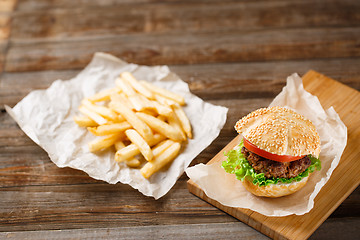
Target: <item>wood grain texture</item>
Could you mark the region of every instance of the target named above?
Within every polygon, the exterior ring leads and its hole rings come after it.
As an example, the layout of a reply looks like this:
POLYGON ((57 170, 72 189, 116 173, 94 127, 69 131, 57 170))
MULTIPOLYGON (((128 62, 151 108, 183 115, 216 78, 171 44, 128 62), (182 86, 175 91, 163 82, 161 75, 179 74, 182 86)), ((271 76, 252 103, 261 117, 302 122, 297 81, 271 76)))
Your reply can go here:
POLYGON ((17 2, 17 0, 4 0, 0 1, 0 73, 2 72, 4 68, 5 56, 7 51, 9 40, 12 15, 13 12, 17 2))
MULTIPOLYGON (((357 91, 324 76, 314 71, 309 71, 303 78, 304 86, 309 92, 317 96, 325 109, 333 106, 348 129, 348 142, 339 164, 326 185, 322 189, 315 200, 314 208, 307 214, 299 216, 293 215, 282 217, 267 217, 256 212, 247 209, 227 207, 208 197, 204 193, 195 183, 189 180, 188 185, 190 191, 201 198, 251 226, 272 238, 279 239, 307 239, 315 230, 341 203, 351 192, 355 190, 360 183, 360 162, 357 161, 359 153, 358 149, 360 133, 360 121, 358 117, 360 113, 360 93, 357 91)), ((240 143, 240 136, 237 136, 208 163, 210 163, 224 160, 223 152, 231 149, 240 143)))
POLYGON ((0 12, 3 13, 9 13, 13 12, 15 8, 18 1, 16 0, 1 0, 0 3, 0 12))
POLYGON ((322 1, 258 1, 254 2, 234 1, 230 3, 226 1, 196 2, 185 2, 181 1, 170 3, 161 1, 155 2, 131 2, 119 1, 115 4, 93 2, 94 6, 87 4, 85 9, 77 4, 72 6, 60 4, 46 8, 46 3, 40 6, 37 0, 32 2, 38 6, 29 8, 29 1, 22 1, 19 5, 13 23, 13 39, 30 38, 59 38, 75 36, 89 36, 109 34, 119 34, 149 32, 158 32, 175 33, 180 31, 184 32, 219 31, 231 31, 240 29, 245 30, 268 28, 302 27, 310 25, 314 27, 357 26, 360 21, 360 3, 352 1, 329 1, 324 5, 322 1), (344 10, 338 13, 338 7, 344 10), (25 25, 24 22, 30 23, 25 25))
POLYGON ((8 40, 0 40, 0 73, 3 72, 5 63, 5 57, 8 45, 8 40))
POLYGON ((145 197, 141 194, 127 185, 120 184, 112 185, 104 183, 80 184, 52 184, 27 187, 23 186, 0 189, 1 203, 4 207, 0 214, 0 231, 15 231, 60 229, 101 228, 130 227, 139 226, 189 224, 223 223, 236 222, 237 220, 229 217, 206 203, 192 196, 186 189, 186 178, 181 178, 171 191, 163 198, 157 201, 152 198, 145 197), (186 207, 182 204, 186 201, 186 207))
MULTIPOLYGON (((223 99, 225 94, 228 99, 240 99, 262 97, 273 98, 280 92, 286 81, 286 77, 295 72, 301 75, 304 74, 311 68, 323 73, 355 89, 360 90, 360 58, 345 58, 343 59, 298 60, 281 62, 277 61, 263 62, 239 63, 198 64, 190 65, 173 65, 169 66, 171 70, 177 73, 182 79, 188 83, 191 91, 198 96, 205 100, 218 100, 223 99)), ((31 91, 38 89, 44 89, 50 86, 52 82, 58 79, 68 80, 75 76, 81 70, 50 70, 48 71, 18 72, 14 73, 5 73, 0 76, 0 109, 3 109, 4 104, 8 105, 12 107, 31 91)))
POLYGON ((126 60, 142 64, 181 64, 213 62, 256 61, 272 60, 359 56, 359 35, 360 4, 351 0, 343 1, 331 0, 325 4, 321 1, 262 1, 258 2, 239 1, 114 1, 82 1, 84 4, 75 4, 70 1, 30 1, 20 1, 13 16, 11 49, 7 59, 6 71, 26 71, 50 69, 63 69, 82 68, 91 58, 93 53, 97 51, 109 52, 126 60))
POLYGON ((7 40, 9 38, 10 32, 10 26, 11 18, 10 13, 8 13, 0 12, 0 40, 7 40))
MULTIPOLYGON (((309 69, 313 69, 360 91, 359 54, 360 2, 351 0, 263 0, 257 1, 237 0, 61 0, 0 0, 0 49, 0 238, 19 239, 115 239, 263 239, 268 237, 191 194, 187 189, 187 176, 183 174, 169 193, 158 201, 145 197, 129 186, 120 184, 112 185, 92 179, 83 172, 68 168, 58 168, 49 158, 47 154, 27 137, 5 111, 3 104, 13 106, 31 91, 48 88, 55 79, 71 79, 90 61, 95 51, 106 51, 131 62, 153 65, 165 64, 187 82, 192 92, 208 102, 229 107, 229 112, 226 124, 214 142, 197 156, 191 164, 206 163, 236 136, 233 126, 238 118, 260 107, 267 106, 283 87, 287 76, 294 72, 305 74, 309 69)), ((311 239, 356 239, 359 235, 358 228, 360 212, 360 188, 358 187, 332 214, 311 237, 311 239)))
POLYGON ((176 239, 180 236, 184 239, 212 239, 216 236, 223 236, 225 235, 229 238, 234 239, 240 236, 245 239, 268 239, 267 237, 258 232, 253 231, 239 222, 235 222, 231 223, 219 223, 197 224, 192 224, 187 227, 180 224, 176 225, 160 225, 152 227, 147 226, 139 227, 100 228, 100 229, 63 230, 49 231, 24 232, 0 233, 0 237, 11 239, 18 239, 25 238, 29 240, 35 239, 39 240, 52 238, 61 239, 75 238, 80 239, 158 239, 164 239, 164 236, 169 239, 176 239), (200 232, 204 232, 204 234, 197 234, 200 232), (134 232, 138 233, 135 236, 134 232))
MULTIPOLYGON (((213 239, 216 237, 220 237, 225 236, 229 239, 238 239, 239 237, 243 239, 269 239, 260 233, 252 231, 241 222, 232 222, 230 223, 218 223, 196 224, 192 224, 186 227, 183 225, 165 225, 133 227, 104 228, 90 229, 55 230, 6 232, 0 232, 0 237, 8 239, 18 239, 39 240, 53 238, 60 239, 58 240, 71 238, 80 239, 137 239, 161 239, 165 236, 174 239, 181 237, 186 238, 199 239, 213 239), (199 232, 204 232, 200 236, 199 232)), ((358 232, 351 226, 360 224, 359 220, 355 219, 346 219, 340 223, 337 221, 330 221, 323 224, 314 235, 308 239, 327 239, 331 240, 346 239, 350 239, 358 232), (345 233, 340 233, 339 228, 341 228, 345 233)))
POLYGON ((345 57, 360 57, 360 28, 356 27, 332 28, 290 29, 255 31, 243 31, 200 33, 185 33, 169 34, 153 33, 130 35, 103 36, 92 38, 67 38, 60 40, 11 40, 11 46, 6 57, 5 71, 22 71, 56 69, 67 69, 84 67, 90 60, 96 51, 109 52, 127 61, 145 65, 166 64, 185 64, 245 61, 284 60, 309 58, 307 59, 345 57))
MULTIPOLYGON (((0 192, 2 201, 0 203, 4 208, 0 218, 0 231, 6 231, 10 229, 13 231, 63 229, 69 228, 71 222, 71 228, 87 228, 95 225, 99 227, 109 227, 126 226, 133 235, 137 230, 134 225, 150 226, 155 221, 159 225, 169 224, 164 233, 168 236, 174 231, 172 225, 180 222, 188 224, 210 224, 218 222, 235 222, 225 215, 198 199, 192 197, 186 190, 186 176, 181 177, 177 184, 165 198, 158 201, 149 198, 145 198, 135 190, 126 185, 109 185, 92 179, 82 172, 68 168, 58 169, 48 158, 45 152, 24 135, 8 115, 4 113, 0 116, 0 123, 2 136, 0 140, 1 158, 2 167, 0 173, 2 186, 0 192), (24 199, 21 201, 11 201, 14 199, 24 199), (157 212, 156 216, 152 216, 152 212, 157 212), (186 202, 186 207, 181 203, 186 202)), ((260 106, 268 105, 272 99, 241 99, 237 101, 214 100, 210 102, 230 107, 230 116, 241 116, 260 106), (240 109, 235 106, 247 106, 240 109)), ((219 152, 222 146, 226 145, 230 138, 234 138, 233 123, 237 119, 231 117, 216 142, 209 147, 206 151, 199 155, 193 164, 206 163, 212 156, 213 152, 219 152)), ((347 216, 355 210, 349 201, 349 207, 337 216, 347 216)), ((156 226, 146 228, 156 232, 156 226)), ((68 234, 82 234, 71 230, 68 234)), ((54 236, 59 232, 45 232, 54 236)), ((223 236, 224 232, 219 232, 219 236, 223 236)))

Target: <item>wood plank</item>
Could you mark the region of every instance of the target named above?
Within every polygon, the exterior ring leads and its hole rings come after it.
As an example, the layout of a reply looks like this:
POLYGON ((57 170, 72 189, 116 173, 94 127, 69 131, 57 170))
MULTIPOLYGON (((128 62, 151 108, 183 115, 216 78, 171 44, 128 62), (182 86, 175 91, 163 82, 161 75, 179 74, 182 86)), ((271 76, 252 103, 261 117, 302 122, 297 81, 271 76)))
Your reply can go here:
MULTIPOLYGON (((224 147, 236 134, 233 129, 233 124, 238 118, 259 107, 268 105, 284 85, 286 76, 294 72, 304 73, 309 69, 315 69, 360 91, 359 57, 360 13, 359 2, 351 0, 330 0, 326 2, 307 0, 262 0, 258 1, 212 0, 106 0, 99 1, 87 0, 21 0, 17 5, 8 3, 16 0, 0 0, 0 9, 9 9, 9 14, 0 14, 0 36, 9 36, 9 22, 5 15, 14 17, 11 34, 12 38, 9 71, 0 74, 0 210, 0 238, 31 239, 114 239, 118 238, 135 239, 161 238, 180 239, 207 239, 238 238, 267 239, 262 234, 190 194, 186 189, 187 176, 183 174, 168 195, 158 201, 145 197, 127 185, 110 185, 93 179, 80 171, 68 168, 59 168, 50 161, 46 153, 26 136, 4 110, 3 103, 14 105, 31 90, 47 88, 56 78, 69 79, 88 63, 95 51, 107 51, 132 62, 148 64, 188 64, 169 67, 189 84, 192 92, 209 102, 230 107, 228 119, 218 138, 194 160, 192 164, 205 163, 224 147), (303 34, 304 38, 296 39, 303 34)), ((358 187, 311 237, 311 239, 329 239, 354 238, 357 234, 360 188, 358 187)), ((0 44, 0 71, 9 46, 6 41, 0 44)))
POLYGON ((17 0, 2 0, 4 1, 0 1, 0 74, 3 72, 6 53, 7 51, 10 34, 11 21, 13 12, 17 3, 17 0))
POLYGON ((8 105, 12 107, 24 97, 29 93, 34 90, 41 89, 45 89, 49 87, 51 83, 58 79, 68 80, 74 77, 82 70, 66 70, 54 71, 50 70, 48 71, 29 72, 15 73, 4 73, 0 75, 0 110, 4 110, 4 104, 8 105))
POLYGON ((184 239, 220 239, 225 236, 229 239, 241 238, 252 239, 268 239, 267 237, 239 222, 234 222, 230 223, 220 223, 198 224, 190 224, 184 225, 180 224, 168 225, 159 225, 135 227, 128 227, 104 228, 89 229, 71 230, 40 231, 32 232, 8 232, 0 233, 0 237, 5 238, 23 239, 25 238, 29 240, 36 239, 36 240, 47 239, 129 239, 175 239, 180 237, 184 239), (202 231, 202 235, 198 233, 202 231))
POLYGON ((360 202, 360 187, 358 186, 351 195, 345 199, 343 203, 330 215, 329 219, 334 218, 338 218, 338 219, 350 217, 357 218, 360 214, 360 207, 358 203, 360 202))
MULTIPOLYGON (((151 226, 131 227, 100 228, 59 230, 37 231, 0 232, 0 237, 6 238, 36 240, 49 239, 120 239, 157 239, 165 237, 168 238, 177 238, 181 236, 185 239, 220 239, 225 236, 229 239, 235 239, 240 237, 245 239, 267 239, 267 237, 252 229, 242 225, 244 223, 238 222, 233 222, 229 223, 217 223, 199 224, 177 225, 155 225, 151 226)), ((309 239, 326 239, 330 240, 345 239, 350 239, 358 233, 353 226, 360 225, 360 220, 348 218, 346 219, 333 219, 324 223, 309 239), (344 231, 339 231, 340 228, 344 231)))
POLYGON ((327 1, 326 5, 321 2, 307 1, 274 1, 234 2, 230 3, 221 1, 213 2, 175 2, 171 4, 164 2, 155 3, 151 2, 139 3, 128 2, 110 5, 105 3, 89 2, 80 5, 67 2, 66 4, 59 7, 52 3, 51 7, 26 8, 21 6, 27 3, 21 2, 14 16, 12 27, 13 31, 12 39, 47 38, 61 38, 75 36, 86 36, 149 32, 167 33, 211 31, 235 31, 239 29, 246 30, 268 28, 306 27, 310 25, 314 27, 360 26, 360 2, 349 1, 327 1), (87 12, 79 20, 78 15, 83 12, 87 12), (333 16, 336 11, 336 17, 333 16))
POLYGON ((353 239, 355 235, 356 236, 359 236, 359 231, 360 230, 353 226, 360 226, 360 220, 357 218, 346 218, 342 219, 329 219, 320 226, 308 240, 319 239, 335 240, 342 239, 353 239))
POLYGON ((8 40, 0 40, 0 75, 4 70, 5 62, 5 58, 8 45, 8 40))
MULTIPOLYGON (((169 227, 180 223, 185 227, 194 224, 208 224, 208 226, 219 223, 229 224, 238 222, 237 220, 220 211, 207 203, 195 197, 187 191, 186 186, 187 177, 183 175, 178 181, 172 190, 163 198, 156 201, 151 198, 145 197, 127 185, 120 184, 112 185, 100 182, 88 184, 65 184, 61 182, 55 184, 51 182, 47 185, 22 186, 14 187, 0 187, 0 194, 0 231, 10 232, 15 231, 36 231, 56 229, 75 229, 90 228, 94 229, 103 228, 132 227, 136 226, 140 228, 147 226, 152 227, 160 226, 169 227), (13 199, 23 199, 17 202, 13 199)), ((246 229, 243 224, 237 224, 239 232, 246 229)), ((355 214, 350 214, 345 217, 356 216, 355 214)), ((233 228, 223 229, 228 231, 233 228)), ((251 227, 246 230, 251 232, 251 227)), ((341 223, 341 219, 336 219, 341 223)))
MULTIPOLYGON (((17 8, 19 11, 39 9, 44 10, 50 10, 56 8, 65 9, 65 10, 74 8, 79 7, 79 2, 75 2, 71 0, 54 0, 50 1, 46 0, 22 0, 19 4, 17 8)), ((100 1, 86 0, 81 0, 81 4, 89 8, 98 8, 103 6, 107 7, 110 6, 114 6, 114 7, 125 4, 133 3, 138 5, 142 4, 151 3, 166 3, 171 4, 179 2, 179 0, 104 0, 100 1)), ((197 0, 197 2, 202 2, 207 3, 218 2, 222 0, 197 0)), ((183 0, 180 2, 190 3, 195 1, 192 0, 183 0)), ((228 4, 236 2, 236 0, 225 0, 228 4)))
POLYGON ((1 1, 0 2, 0 12, 3 13, 9 13, 13 12, 15 8, 18 1, 16 0, 3 0, 1 1))
POLYGON ((191 91, 195 94, 206 100, 219 99, 226 97, 231 99, 265 97, 275 97, 281 90, 285 84, 288 76, 296 72, 300 75, 304 75, 309 69, 313 69, 339 81, 355 89, 360 90, 360 58, 341 58, 337 59, 327 59, 283 61, 252 62, 230 63, 206 64, 174 65, 169 68, 189 84, 191 91))
POLYGON ((0 203, 2 207, 0 214, 0 231, 19 231, 42 230, 61 229, 98 228, 128 227, 152 225, 197 224, 215 223, 222 222, 226 223, 238 221, 233 218, 195 197, 186 190, 186 180, 184 176, 179 180, 168 194, 159 200, 144 196, 128 185, 120 184, 112 185, 105 183, 92 184, 46 185, 27 187, 0 188, 0 203), (186 207, 183 206, 186 201, 186 207))
MULTIPOLYGON (((310 69, 314 69, 351 87, 360 91, 360 58, 342 58, 338 59, 303 60, 289 61, 283 61, 240 63, 196 64, 188 65, 173 65, 168 67, 190 85, 190 90, 196 95, 205 100, 221 99, 225 96, 230 99, 267 97, 269 98, 274 97, 280 92, 286 81, 286 77, 295 72, 301 75, 305 74, 310 69)), ((70 79, 82 70, 78 70, 38 71, 37 72, 3 73, 0 77, 0 109, 4 109, 3 104, 13 106, 31 91, 37 89, 46 89, 55 79, 70 79)))
POLYGON ((11 15, 9 13, 5 13, 1 12, 1 5, 0 8, 0 41, 7 40, 9 38, 10 34, 10 27, 11 15))
POLYGON ((148 65, 161 64, 187 64, 221 62, 285 60, 306 58, 310 59, 344 57, 360 57, 360 41, 359 37, 360 27, 342 28, 281 29, 258 31, 244 31, 201 33, 163 34, 148 34, 122 35, 86 38, 74 38, 58 40, 12 40, 6 59, 5 71, 27 71, 53 69, 71 69, 84 67, 90 60, 96 51, 109 52, 129 62, 148 65))
MULTIPOLYGON (((358 116, 360 112, 360 93, 357 91, 313 71, 309 71, 303 78, 304 86, 308 91, 317 96, 325 109, 333 105, 348 129, 348 143, 340 162, 339 166, 335 169, 331 178, 318 195, 315 200, 315 205, 310 213, 300 216, 293 215, 284 217, 267 217, 256 212, 250 210, 238 208, 232 208, 224 206, 206 196, 202 190, 194 183, 190 180, 188 183, 188 187, 191 192, 208 202, 241 220, 258 230, 271 237, 277 239, 305 239, 309 237, 341 203, 360 183, 360 162, 357 160, 359 153, 357 146, 359 145, 360 129, 359 130, 360 122, 358 116)), ((229 150, 239 143, 240 137, 238 136, 225 147, 229 150)), ((217 154, 209 163, 216 161, 222 161, 223 157, 222 153, 225 149, 217 154)))

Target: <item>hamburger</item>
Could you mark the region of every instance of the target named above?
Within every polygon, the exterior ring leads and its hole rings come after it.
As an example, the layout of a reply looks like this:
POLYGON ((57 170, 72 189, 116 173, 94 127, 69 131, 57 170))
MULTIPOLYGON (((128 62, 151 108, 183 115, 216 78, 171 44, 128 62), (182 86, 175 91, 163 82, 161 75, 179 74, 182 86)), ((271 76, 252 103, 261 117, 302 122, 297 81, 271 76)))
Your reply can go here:
POLYGON ((249 114, 238 121, 235 126, 236 131, 243 137, 238 147, 226 153, 227 159, 223 161, 222 166, 226 172, 235 174, 237 179, 241 180, 245 188, 254 195, 274 198, 288 195, 293 193, 305 186, 311 173, 321 169, 321 163, 319 159, 320 149, 320 139, 315 127, 312 122, 301 115, 287 108, 275 106, 277 107, 261 108, 249 114))

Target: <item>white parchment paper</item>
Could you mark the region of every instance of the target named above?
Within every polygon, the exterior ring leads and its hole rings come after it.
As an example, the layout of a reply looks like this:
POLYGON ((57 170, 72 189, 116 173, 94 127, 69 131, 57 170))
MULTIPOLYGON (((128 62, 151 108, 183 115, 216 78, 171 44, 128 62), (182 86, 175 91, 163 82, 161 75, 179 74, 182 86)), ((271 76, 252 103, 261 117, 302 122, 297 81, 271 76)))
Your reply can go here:
POLYGON ((245 208, 255 211, 267 216, 285 216, 293 214, 302 215, 310 211, 314 205, 314 199, 321 189, 329 179, 333 171, 339 162, 347 141, 347 128, 332 107, 327 110, 323 109, 317 97, 304 90, 302 80, 296 73, 288 77, 286 86, 282 91, 273 101, 269 106, 281 106, 290 108, 303 115, 312 121, 316 127, 320 136, 321 142, 321 149, 320 158, 322 165, 322 169, 312 173, 305 187, 298 192, 288 196, 274 199, 254 196, 245 189, 239 180, 236 179, 235 174, 226 173, 221 167, 221 162, 217 162, 210 165, 199 164, 186 170, 187 175, 211 198, 226 206, 245 208))
POLYGON ((29 137, 46 151, 53 162, 59 167, 69 167, 81 170, 96 179, 105 181, 112 184, 119 182, 130 185, 145 195, 158 199, 167 193, 195 157, 217 137, 226 120, 227 108, 206 103, 196 96, 190 93, 188 85, 175 74, 171 72, 167 66, 156 66, 152 67, 129 64, 111 55, 103 53, 96 53, 89 65, 74 78, 66 81, 56 80, 47 90, 37 90, 30 93, 13 108, 5 106, 7 111, 29 137), (184 109, 192 124, 194 138, 189 140, 178 157, 174 161, 168 169, 156 173, 147 180, 140 173, 138 169, 128 168, 124 163, 120 164, 114 161, 114 152, 106 151, 100 154, 89 153, 87 143, 95 137, 84 128, 78 127, 73 120, 74 115, 79 114, 78 107, 82 99, 90 96, 101 90, 114 87, 116 77, 123 71, 130 71, 137 79, 144 80, 173 91, 185 97, 186 105, 184 109))

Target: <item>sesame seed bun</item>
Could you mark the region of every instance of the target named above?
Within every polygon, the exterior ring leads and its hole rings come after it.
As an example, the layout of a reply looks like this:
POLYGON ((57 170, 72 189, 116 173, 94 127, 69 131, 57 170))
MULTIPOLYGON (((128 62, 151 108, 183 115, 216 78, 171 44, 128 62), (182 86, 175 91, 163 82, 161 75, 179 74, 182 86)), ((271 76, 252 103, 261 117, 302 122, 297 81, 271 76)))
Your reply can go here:
POLYGON ((306 185, 306 184, 308 180, 309 176, 308 176, 299 181, 300 182, 284 183, 270 184, 266 186, 262 186, 254 185, 250 180, 246 178, 242 183, 243 185, 247 190, 248 191, 257 196, 275 198, 285 196, 294 193, 299 190, 306 185))
POLYGON ((277 107, 262 108, 255 111, 242 118, 236 123, 235 128, 239 134, 240 134, 250 142, 259 148, 273 154, 282 155, 301 156, 310 154, 318 158, 320 151, 320 139, 315 127, 312 122, 301 115, 287 108, 275 106, 277 107))

